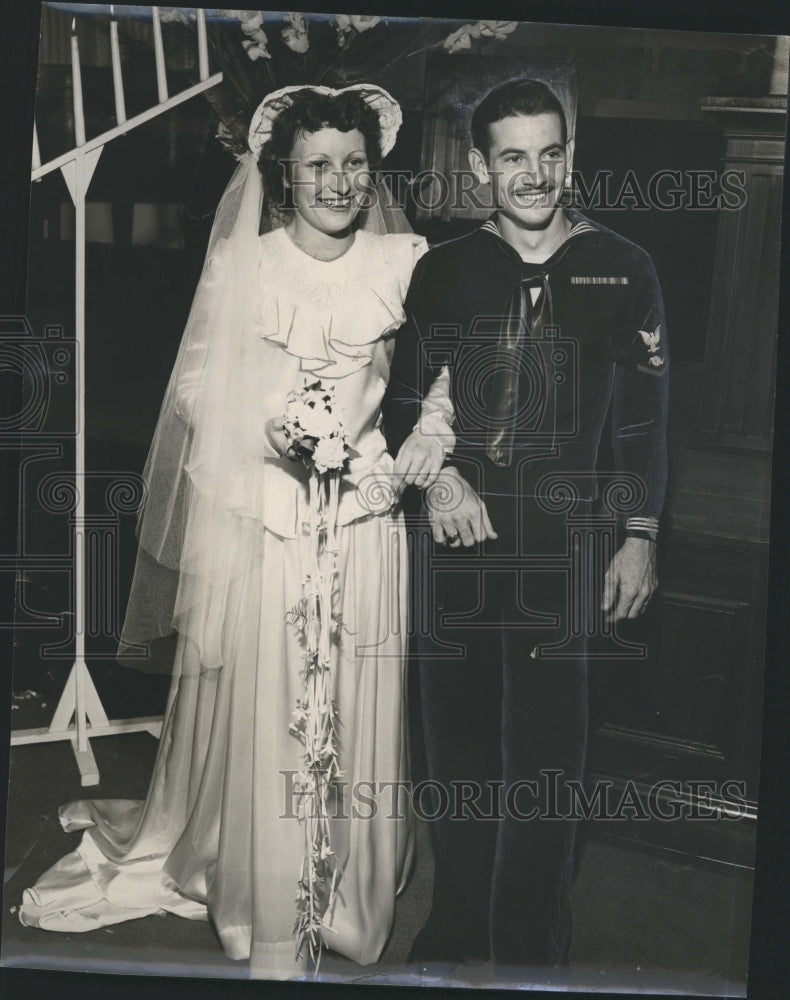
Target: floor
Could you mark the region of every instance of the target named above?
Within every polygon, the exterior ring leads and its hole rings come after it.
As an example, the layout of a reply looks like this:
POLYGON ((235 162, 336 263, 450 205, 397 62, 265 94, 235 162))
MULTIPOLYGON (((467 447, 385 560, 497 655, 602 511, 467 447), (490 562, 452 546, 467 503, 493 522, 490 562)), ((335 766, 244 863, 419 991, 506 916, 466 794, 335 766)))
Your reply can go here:
MULTIPOLYGON (((703 865, 684 857, 589 835, 584 838, 574 892, 574 930, 569 987, 590 990, 656 992, 718 996, 745 996, 752 882, 750 870, 703 865)), ((75 797, 144 797, 156 741, 146 733, 93 740, 102 779, 100 786, 82 791, 70 748, 64 744, 43 744, 18 747, 12 750, 3 917, 2 964, 7 967, 234 979, 246 977, 243 965, 224 958, 210 925, 169 915, 149 917, 80 935, 56 934, 20 926, 14 915, 24 887, 75 845, 80 834, 64 835, 57 820, 58 805, 75 797)), ((379 964, 363 968, 330 953, 325 954, 317 977, 322 981, 423 986, 455 985, 484 988, 496 984, 490 966, 461 967, 438 978, 422 976, 405 965, 409 946, 427 915, 432 882, 430 832, 424 822, 419 829, 417 866, 397 905, 394 929, 379 964)), ((527 969, 517 975, 517 985, 524 989, 538 982, 527 969)), ((35 709, 36 696, 29 696, 19 710, 27 716, 35 709)))

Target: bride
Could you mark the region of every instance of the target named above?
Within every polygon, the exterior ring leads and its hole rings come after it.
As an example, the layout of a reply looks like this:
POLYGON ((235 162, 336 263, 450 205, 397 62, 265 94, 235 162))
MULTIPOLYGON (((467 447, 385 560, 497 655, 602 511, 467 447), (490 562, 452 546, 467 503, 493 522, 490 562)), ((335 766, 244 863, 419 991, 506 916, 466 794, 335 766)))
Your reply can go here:
MULTIPOLYGON (((294 624, 313 561, 316 523, 308 463, 292 460, 282 422, 289 392, 318 381, 342 419, 349 451, 336 495, 330 663, 331 698, 337 719, 336 780, 332 783, 329 837, 337 863, 334 889, 319 885, 318 941, 363 965, 378 960, 392 926, 395 897, 407 876, 414 848, 407 793, 408 761, 405 679, 407 628, 407 560, 403 521, 391 484, 393 461, 385 450, 379 410, 412 270, 427 247, 414 233, 379 234, 381 214, 371 202, 371 171, 392 147, 401 118, 399 105, 381 88, 364 85, 334 91, 320 87, 287 88, 267 96, 253 116, 248 145, 219 205, 203 271, 145 467, 147 495, 138 528, 140 547, 123 635, 127 647, 178 632, 171 687, 154 771, 145 801, 85 800, 60 809, 66 831, 85 829, 81 844, 24 892, 21 922, 53 931, 82 931, 162 911, 211 922, 228 957, 249 960, 251 977, 288 979, 304 974, 309 955, 305 940, 296 941, 297 902, 312 849, 298 802, 305 750, 290 728, 305 685, 305 637, 294 624), (286 225, 260 235, 265 189, 273 203, 285 205, 286 225)), ((398 456, 397 471, 422 486, 436 476, 450 435, 451 409, 441 377, 423 407, 421 422, 398 456)))

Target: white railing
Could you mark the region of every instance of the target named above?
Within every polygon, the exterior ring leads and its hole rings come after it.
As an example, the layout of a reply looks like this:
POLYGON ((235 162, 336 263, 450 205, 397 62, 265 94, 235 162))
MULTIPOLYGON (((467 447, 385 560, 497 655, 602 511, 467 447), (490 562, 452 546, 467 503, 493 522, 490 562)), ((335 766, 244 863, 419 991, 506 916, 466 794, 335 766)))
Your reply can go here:
POLYGON ((85 460, 85 271, 86 244, 85 211, 87 192, 101 153, 109 142, 220 83, 222 72, 210 76, 205 14, 201 8, 196 11, 199 82, 175 95, 169 97, 159 8, 152 8, 158 102, 127 121, 117 19, 111 6, 110 38, 114 93, 117 124, 97 137, 86 139, 78 38, 75 19, 72 23, 71 52, 74 110, 75 147, 42 165, 36 127, 34 122, 31 179, 36 180, 57 169, 61 170, 75 208, 75 337, 77 345, 77 372, 75 396, 76 457, 75 462, 76 509, 74 519, 75 585, 75 660, 50 725, 41 729, 19 730, 12 733, 11 745, 68 740, 72 743, 83 786, 99 784, 99 773, 89 741, 90 737, 142 731, 147 731, 158 737, 161 731, 161 717, 109 721, 85 662, 86 557, 85 460))

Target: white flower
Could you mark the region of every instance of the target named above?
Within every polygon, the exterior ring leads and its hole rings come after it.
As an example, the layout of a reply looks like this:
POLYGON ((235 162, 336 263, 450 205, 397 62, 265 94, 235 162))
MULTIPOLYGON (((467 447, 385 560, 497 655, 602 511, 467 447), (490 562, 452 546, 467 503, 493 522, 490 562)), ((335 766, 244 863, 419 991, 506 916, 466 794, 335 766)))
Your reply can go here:
POLYGON ((329 435, 338 429, 338 421, 333 415, 322 408, 310 405, 305 400, 295 400, 289 404, 286 413, 286 421, 289 431, 296 438, 300 440, 305 437, 316 438, 329 435))
POLYGON ((349 16, 349 20, 354 29, 361 33, 375 27, 381 20, 381 16, 349 16))
POLYGON ((283 42, 293 51, 299 53, 304 53, 308 51, 309 47, 309 41, 307 35, 298 33, 293 28, 285 28, 282 33, 283 42))
POLYGON ((480 29, 479 24, 475 25, 469 24, 463 26, 452 33, 445 39, 443 46, 450 54, 471 48, 472 38, 476 38, 480 36, 480 29))
POLYGON ((254 61, 262 58, 271 59, 268 47, 268 38, 262 28, 263 20, 261 13, 253 11, 224 11, 224 13, 238 15, 241 22, 241 28, 246 37, 242 42, 242 46, 250 59, 254 61))
POLYGON ((286 422, 292 434, 299 438, 305 436, 318 437, 320 433, 320 428, 315 417, 315 410, 301 399, 294 399, 288 403, 286 411, 286 422))
POLYGON ((450 53, 454 53, 471 48, 472 40, 478 38, 494 38, 498 40, 503 40, 517 28, 519 22, 513 21, 481 20, 471 24, 464 25, 448 36, 442 46, 450 53))
POLYGON ((347 43, 349 35, 354 31, 361 33, 376 27, 382 19, 380 16, 353 16, 342 14, 338 14, 334 16, 334 21, 338 36, 338 46, 343 47, 347 43))
POLYGON ((515 21, 482 20, 478 22, 481 37, 493 37, 499 40, 505 39, 507 35, 513 32, 519 24, 515 21))
POLYGON ((316 444, 313 454, 313 461, 318 472, 323 473, 331 469, 341 469, 347 457, 345 443, 340 434, 336 434, 329 437, 321 437, 316 444))
POLYGON ((318 380, 288 394, 283 423, 285 433, 291 444, 297 447, 307 438, 317 441, 323 438, 338 436, 345 442, 345 437, 339 413, 334 403, 334 390, 332 386, 327 387, 318 380))
POLYGON ((261 58, 265 58, 270 59, 271 57, 265 42, 256 42, 250 39, 245 39, 242 44, 249 58, 254 61, 261 58))
POLYGON ((309 42, 306 25, 304 19, 300 13, 296 12, 288 12, 284 14, 284 19, 289 22, 290 26, 283 29, 282 34, 283 41, 293 52, 303 53, 308 51, 309 47, 309 42))
POLYGON ((338 46, 342 47, 346 44, 347 38, 352 30, 351 20, 350 16, 343 14, 337 14, 334 19, 335 26, 338 34, 338 46))
POLYGON ((263 23, 263 19, 260 12, 249 12, 238 12, 247 14, 242 20, 241 28, 244 33, 249 36, 253 35, 261 29, 263 23))
POLYGON ((322 437, 326 437, 338 432, 341 426, 336 414, 325 408, 318 406, 311 408, 311 417, 309 420, 309 428, 311 436, 322 437))

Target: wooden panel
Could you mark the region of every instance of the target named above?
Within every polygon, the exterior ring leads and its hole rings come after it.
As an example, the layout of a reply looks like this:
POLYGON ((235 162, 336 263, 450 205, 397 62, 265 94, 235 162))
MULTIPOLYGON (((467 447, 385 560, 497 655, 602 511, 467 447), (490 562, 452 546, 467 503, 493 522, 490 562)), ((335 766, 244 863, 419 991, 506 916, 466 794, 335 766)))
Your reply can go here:
POLYGON ((772 433, 774 410, 774 392, 776 377, 776 340, 778 332, 778 292, 780 272, 779 250, 781 227, 782 177, 778 170, 755 178, 755 187, 763 193, 766 209, 763 225, 760 264, 756 276, 754 329, 765 333, 751 339, 751 360, 748 383, 756 390, 748 393, 744 402, 742 432, 749 436, 769 437, 772 433))
POLYGON ((704 441, 721 445, 770 448, 773 428, 776 341, 778 324, 780 225, 782 201, 782 159, 784 143, 784 115, 755 108, 748 115, 738 108, 715 112, 725 130, 726 148, 722 169, 741 171, 745 178, 747 203, 738 210, 720 212, 706 348, 700 427, 704 441))
POLYGON ((733 742, 733 731, 743 728, 738 716, 738 696, 742 683, 741 661, 746 652, 746 630, 750 608, 749 604, 706 597, 665 592, 660 595, 652 612, 639 626, 621 631, 632 633, 644 642, 648 652, 645 660, 606 665, 599 679, 607 704, 598 710, 606 726, 638 733, 649 742, 651 735, 662 748, 685 746, 692 752, 742 769, 733 742))
POLYGON ((590 780, 612 785, 615 800, 631 785, 646 803, 653 788, 663 781, 681 782, 685 791, 693 781, 711 782, 720 790, 729 781, 742 782, 748 807, 736 822, 724 817, 705 823, 684 819, 677 822, 596 822, 595 831, 663 846, 693 855, 739 865, 752 864, 759 772, 765 631, 767 552, 766 546, 719 543, 709 545, 667 540, 659 577, 665 582, 648 613, 623 630, 624 637, 647 644, 647 658, 624 663, 594 664, 591 669, 591 740, 589 766, 590 780))

